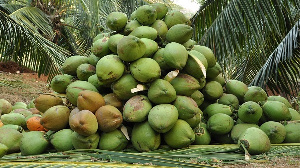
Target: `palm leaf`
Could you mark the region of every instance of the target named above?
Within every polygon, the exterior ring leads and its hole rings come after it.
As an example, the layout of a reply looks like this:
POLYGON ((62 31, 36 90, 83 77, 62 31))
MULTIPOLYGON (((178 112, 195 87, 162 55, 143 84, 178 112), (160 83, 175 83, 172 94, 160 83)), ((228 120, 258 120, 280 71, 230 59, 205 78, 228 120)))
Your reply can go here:
POLYGON ((256 75, 250 85, 264 86, 268 85, 271 90, 275 93, 275 92, 283 94, 286 93, 295 93, 299 92, 300 66, 300 50, 299 46, 300 42, 300 19, 282 41, 269 57, 263 66, 256 75), (280 81, 279 78, 285 79, 280 81))
POLYGON ((60 72, 60 67, 66 58, 66 57, 70 55, 69 51, 62 48, 41 36, 41 35, 29 30, 25 27, 17 23, 13 20, 6 14, 0 11, 0 47, 0 61, 13 60, 23 66, 25 66, 41 74, 49 75, 49 80, 56 74, 60 72))
MULTIPOLYGON (((299 0, 253 0, 249 1, 245 0, 223 0, 217 1, 209 0, 204 2, 200 9, 192 19, 195 32, 194 33, 194 39, 202 45, 205 45, 213 49, 218 61, 223 68, 223 73, 226 79, 237 79, 249 84, 250 84, 274 50, 275 50, 286 35, 299 19, 295 13, 295 11, 299 10, 299 0)), ((278 78, 277 82, 286 80, 282 78, 278 78)), ((295 75, 292 75, 293 81, 297 80, 295 75)), ((266 87, 266 82, 263 86, 266 87)), ((290 88, 294 90, 297 88, 290 88)))

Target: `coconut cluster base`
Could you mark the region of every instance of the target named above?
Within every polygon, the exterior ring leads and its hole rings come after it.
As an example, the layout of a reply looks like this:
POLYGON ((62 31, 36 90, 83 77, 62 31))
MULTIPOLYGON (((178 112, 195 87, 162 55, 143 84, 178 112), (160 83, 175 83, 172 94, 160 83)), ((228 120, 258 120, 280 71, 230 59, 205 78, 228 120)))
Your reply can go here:
POLYGON ((9 154, 0 159, 0 163, 1 167, 100 167, 154 167, 161 167, 159 166, 168 167, 214 167, 217 163, 228 164, 248 163, 255 162, 268 162, 277 157, 285 156, 300 157, 300 143, 288 143, 284 144, 272 145, 271 150, 263 154, 250 156, 240 151, 238 146, 235 144, 211 145, 192 145, 188 148, 173 150, 165 149, 161 148, 152 152, 139 153, 134 150, 129 150, 121 152, 92 149, 73 150, 62 152, 52 153, 50 150, 47 154, 28 156, 23 156, 19 153, 9 154))

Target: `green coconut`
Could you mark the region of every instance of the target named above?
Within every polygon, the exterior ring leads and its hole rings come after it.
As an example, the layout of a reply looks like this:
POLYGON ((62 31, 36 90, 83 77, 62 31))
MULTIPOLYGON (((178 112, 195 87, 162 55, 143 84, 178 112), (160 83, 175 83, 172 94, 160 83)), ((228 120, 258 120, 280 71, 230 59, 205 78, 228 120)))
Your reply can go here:
POLYGON ((18 125, 24 128, 26 128, 26 125, 25 116, 19 113, 10 113, 2 115, 1 114, 1 118, 0 118, 2 123, 5 125, 9 124, 14 125, 18 125))
POLYGON ((188 18, 181 12, 176 10, 171 10, 173 11, 169 11, 166 15, 164 19, 165 22, 168 27, 169 30, 172 26, 173 26, 177 24, 188 24, 190 22, 188 18))
POLYGON ((195 44, 196 46, 197 42, 195 40, 189 39, 187 42, 183 43, 183 46, 187 49, 189 50, 193 48, 195 44))
POLYGON ((216 62, 215 66, 207 68, 206 76, 208 79, 212 79, 216 78, 220 73, 221 75, 222 69, 218 62, 216 62))
POLYGON ((125 66, 117 55, 106 55, 99 60, 96 66, 96 73, 98 77, 99 81, 103 82, 104 83, 108 83, 113 82, 119 79, 123 74, 125 70, 125 66))
POLYGON ((271 143, 272 144, 279 144, 283 142, 285 138, 286 134, 286 130, 284 126, 281 123, 273 121, 269 121, 264 123, 260 126, 260 129, 264 131, 267 135, 268 136, 271 143))
POLYGON ((209 116, 207 117, 209 118, 214 115, 218 113, 221 113, 226 114, 230 116, 232 115, 232 112, 230 106, 222 104, 214 103, 212 104, 211 104, 203 111, 205 116, 209 116))
POLYGON ((136 28, 141 26, 141 24, 136 20, 130 20, 126 25, 124 29, 124 35, 128 35, 136 28))
POLYGON ((223 94, 223 88, 221 84, 215 81, 210 81, 209 83, 208 81, 202 90, 202 94, 203 93, 205 98, 209 100, 216 100, 222 96, 223 94))
POLYGON ((284 142, 287 143, 300 143, 300 123, 298 122, 292 122, 285 125, 286 135, 284 142))
POLYGON ((94 42, 105 37, 110 37, 110 33, 101 33, 97 34, 93 39, 93 43, 94 42))
POLYGON ((0 143, 6 145, 8 149, 7 153, 12 153, 19 152, 20 150, 20 144, 21 138, 24 136, 20 132, 12 128, 3 128, 5 129, 0 129, 0 143))
POLYGON ((52 89, 56 92, 61 93, 66 93, 67 86, 72 82, 72 80, 73 76, 66 74, 62 75, 56 75, 56 76, 52 78, 50 85, 52 89))
POLYGON ((2 113, 3 114, 7 114, 11 112, 12 111, 12 107, 11 103, 4 99, 0 99, 0 117, 2 113))
POLYGON ((150 58, 155 54, 158 49, 158 44, 153 40, 146 38, 141 38, 141 40, 145 43, 146 47, 146 50, 144 55, 142 56, 145 58, 149 58, 150 56, 150 58))
POLYGON ((206 59, 208 64, 208 68, 210 68, 214 67, 217 62, 216 63, 216 58, 212 50, 209 48, 205 46, 197 45, 193 45, 195 46, 191 49, 194 50, 195 50, 201 53, 205 56, 206 59))
POLYGON ((99 81, 97 74, 93 74, 95 75, 91 75, 88 79, 88 82, 92 84, 99 92, 104 94, 106 93, 110 93, 113 91, 110 88, 112 83, 106 83, 99 81))
POLYGON ((125 136, 120 130, 116 129, 116 130, 109 132, 105 133, 105 132, 100 135, 99 148, 100 149, 105 150, 116 151, 120 151, 124 149, 127 146, 128 142, 128 141, 125 136))
POLYGON ((249 101, 244 103, 239 107, 238 112, 238 118, 240 118, 243 122, 248 123, 254 123, 252 124, 258 123, 258 122, 262 115, 263 111, 259 104, 256 104, 258 103, 251 101, 249 101))
POLYGON ((259 128, 259 126, 255 124, 241 123, 239 124, 234 125, 231 131, 231 137, 233 141, 233 142, 237 144, 238 142, 238 140, 242 133, 247 129, 253 127, 259 128))
POLYGON ((155 40, 157 37, 158 33, 156 29, 152 27, 146 26, 141 26, 136 28, 128 35, 134 36, 138 38, 147 38, 153 40, 155 40))
POLYGON ((238 98, 234 95, 232 94, 228 94, 224 93, 218 100, 218 103, 221 104, 222 104, 230 106, 232 111, 234 110, 238 110, 239 106, 239 102, 238 98))
POLYGON ((189 50, 189 56, 185 66, 183 70, 188 74, 196 78, 196 79, 200 79, 200 78, 204 77, 203 67, 205 69, 207 69, 208 63, 207 65, 207 61, 203 54, 195 50, 191 50, 190 52, 189 50), (200 65, 199 63, 200 61, 200 65))
POLYGON ((207 128, 210 133, 219 135, 223 135, 229 133, 233 127, 234 123, 233 119, 228 115, 223 113, 217 113, 210 117, 207 122, 207 128))
POLYGON ((163 56, 166 63, 170 68, 179 69, 179 70, 183 69, 186 64, 188 57, 188 53, 184 46, 178 43, 173 42, 166 44, 164 51, 164 56, 163 56))
POLYGON ((63 101, 62 98, 54 94, 49 94, 45 93, 40 95, 36 98, 35 98, 34 102, 36 109, 43 113, 48 109, 56 105, 63 105, 63 101))
POLYGON ((185 119, 184 119, 190 126, 190 127, 194 129, 194 128, 198 126, 201 121, 202 115, 203 117, 203 112, 201 111, 199 111, 196 115, 191 118, 185 119))
POLYGON ((19 109, 27 109, 27 104, 23 102, 14 102, 16 103, 12 106, 12 110, 19 109))
POLYGON ((160 145, 161 141, 161 137, 159 133, 153 130, 149 123, 149 122, 145 121, 147 122, 136 123, 133 128, 132 131, 131 138, 131 142, 134 148, 139 151, 142 152, 146 152, 157 149, 160 145))
POLYGON ((177 24, 173 26, 168 30, 168 31, 166 35, 166 40, 169 42, 174 42, 182 44, 186 42, 192 37, 193 33, 193 28, 191 26, 184 24, 177 24))
POLYGON ((150 25, 155 22, 156 18, 157 18, 157 14, 156 9, 155 7, 151 5, 152 6, 148 5, 145 5, 138 7, 136 10, 135 16, 138 21, 143 25, 150 25))
POLYGON ((226 84, 225 79, 222 75, 221 73, 216 77, 209 80, 212 81, 217 81, 218 82, 223 86, 226 84))
POLYGON ((292 121, 296 120, 300 120, 300 113, 295 110, 296 109, 290 108, 289 107, 289 111, 292 117, 291 121, 292 119, 292 121))
POLYGON ((76 76, 76 72, 79 65, 86 63, 88 63, 88 58, 84 56, 76 55, 74 56, 68 57, 64 62, 62 65, 62 70, 64 74, 68 74, 74 76, 76 76))
POLYGON ((86 81, 75 81, 68 85, 68 86, 66 90, 66 96, 69 102, 76 106, 77 104, 77 99, 80 92, 84 90, 89 90, 93 91, 98 92, 97 88, 92 84, 86 81))
POLYGON ((112 12, 107 16, 106 20, 106 24, 111 30, 116 31, 120 31, 124 28, 127 23, 127 15, 125 13, 119 12, 112 12))
POLYGON ((292 108, 292 106, 289 101, 285 98, 281 96, 270 96, 266 99, 269 101, 279 101, 285 104, 288 108, 292 108))
POLYGON ((95 56, 92 52, 88 57, 88 63, 94 66, 96 66, 97 62, 99 61, 100 57, 95 56))
POLYGON ((164 104, 173 102, 176 98, 176 91, 172 85, 167 81, 162 79, 157 79, 153 82, 152 82, 148 90, 148 97, 150 100, 152 102, 156 104, 164 104))
POLYGON ((136 60, 140 58, 145 54, 146 50, 146 46, 144 42, 142 41, 137 37, 130 35, 128 36, 126 36, 120 40, 117 46, 117 52, 120 59, 124 61, 131 62, 136 60))
POLYGON ((152 109, 152 105, 147 97, 143 95, 136 95, 128 100, 125 104, 123 110, 123 118, 125 121, 132 122, 141 122, 147 119, 148 114, 151 109, 152 109))
POLYGON ((187 74, 181 73, 179 73, 171 82, 172 85, 176 91, 176 94, 179 95, 191 96, 196 90, 200 89, 200 85, 198 81, 198 80, 191 76, 187 74))
POLYGON ((56 131, 63 129, 67 127, 69 122, 70 111, 68 107, 63 105, 58 105, 50 108, 43 114, 40 120, 41 125, 43 125, 43 127, 49 130, 56 131))
POLYGON ((204 95, 198 90, 195 90, 197 91, 193 92, 191 96, 190 96, 197 104, 199 106, 203 103, 204 99, 204 95))
POLYGON ((112 88, 113 92, 114 93, 122 100, 127 100, 136 95, 138 93, 136 92, 132 92, 131 89, 133 89, 137 87, 138 83, 131 74, 125 74, 118 80, 112 84, 112 88))
POLYGON ((72 150, 74 148, 72 142, 72 135, 73 131, 70 129, 63 129, 59 131, 54 133, 50 138, 50 141, 52 145, 58 152, 63 151, 72 150))
POLYGON ((253 127, 246 129, 240 136, 240 137, 238 141, 238 145, 239 145, 241 150, 244 150, 244 148, 250 153, 248 154, 254 155, 261 154, 269 151, 271 147, 271 144, 269 139, 265 132, 260 129, 255 127, 253 127))
POLYGON ((197 104, 192 98, 185 96, 177 96, 177 97, 173 104, 177 109, 179 114, 179 119, 187 119, 191 118, 200 113, 200 114, 204 114, 203 113, 200 109, 197 104))
POLYGON ((161 72, 161 70, 159 64, 154 60, 150 58, 141 58, 136 61, 130 64, 130 71, 132 75, 137 81, 142 82, 151 82, 159 78, 160 78, 161 72))
POLYGON ((187 147, 195 141, 195 134, 193 130, 187 122, 183 120, 179 119, 178 119, 175 124, 171 129, 171 130, 167 132, 163 135, 164 139, 165 142, 171 147, 176 149, 181 148, 187 147))
POLYGON ((168 31, 168 28, 166 24, 163 20, 157 20, 150 26, 155 29, 156 29, 157 33, 158 36, 160 40, 164 40, 166 39, 166 35, 168 31))
POLYGON ((93 75, 95 74, 96 70, 95 66, 94 66, 90 64, 80 64, 82 65, 78 66, 77 71, 77 75, 78 79, 84 81, 88 81, 88 78, 93 75))
POLYGON ((0 143, 0 158, 2 158, 5 154, 6 156, 6 154, 8 151, 8 147, 4 144, 0 143))
POLYGON ((91 52, 96 56, 101 58, 106 55, 110 53, 109 47, 108 44, 109 37, 105 37, 103 38, 98 40, 94 42, 93 43, 91 47, 91 52))
POLYGON ((148 121, 151 127, 156 131, 160 133, 165 133, 169 131, 175 124, 178 119, 178 112, 177 108, 173 105, 169 104, 161 104, 153 107, 150 111, 148 115, 148 121))
POLYGON ((205 127, 198 126, 198 128, 197 126, 194 130, 195 134, 195 141, 192 143, 195 145, 209 145, 211 141, 211 137, 209 133, 205 127))
POLYGON ((35 155, 42 154, 47 148, 49 144, 48 140, 45 137, 45 133, 40 131, 31 131, 29 132, 24 132, 20 142, 20 145, 21 155, 35 155))
POLYGON ((248 88, 246 84, 240 81, 236 80, 228 80, 226 83, 225 87, 226 89, 226 93, 232 94, 236 96, 241 104, 242 101, 243 103, 244 96, 248 90, 248 88))
POLYGON ((154 7, 157 13, 157 19, 163 19, 167 13, 168 12, 168 8, 167 5, 166 5, 162 3, 153 3, 149 5, 153 7, 154 7))
POLYGON ((266 103, 262 106, 263 112, 268 119, 274 121, 287 121, 292 119, 291 113, 290 112, 288 108, 284 103, 277 101, 266 101, 266 103))
POLYGON ((108 47, 113 53, 117 53, 117 46, 119 42, 124 36, 125 35, 119 34, 114 34, 116 35, 112 35, 108 40, 108 47))
POLYGON ((158 51, 154 54, 153 58, 159 65, 161 69, 162 70, 166 70, 170 69, 168 65, 166 63, 163 56, 164 56, 164 48, 162 48, 158 49, 158 51))
POLYGON ((73 132, 71 136, 72 140, 72 145, 73 145, 75 149, 97 149, 99 143, 100 137, 101 136, 97 133, 93 134, 89 136, 85 136, 81 135, 76 132, 73 132))
POLYGON ((250 86, 252 87, 248 87, 248 91, 245 93, 244 98, 244 102, 251 101, 258 103, 261 102, 266 101, 268 97, 266 92, 260 87, 256 86, 250 86))

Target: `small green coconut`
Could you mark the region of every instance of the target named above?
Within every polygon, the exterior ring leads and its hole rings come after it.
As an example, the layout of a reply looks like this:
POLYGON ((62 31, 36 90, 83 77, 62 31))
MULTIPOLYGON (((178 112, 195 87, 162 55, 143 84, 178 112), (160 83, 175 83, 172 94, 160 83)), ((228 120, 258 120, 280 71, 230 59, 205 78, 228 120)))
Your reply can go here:
POLYGON ((198 90, 196 90, 190 97, 196 102, 199 107, 203 102, 204 100, 204 95, 198 90))
POLYGON ((232 113, 230 106, 225 105, 216 103, 212 103, 214 104, 211 104, 203 111, 205 116, 209 116, 207 117, 209 118, 214 115, 218 113, 221 113, 229 115, 229 116, 233 114, 232 113))
POLYGON ((231 137, 233 141, 233 142, 237 144, 238 142, 238 140, 241 134, 247 129, 253 127, 259 128, 259 126, 255 124, 241 123, 239 124, 234 125, 231 131, 231 137))
POLYGON ((298 122, 292 122, 285 125, 286 135, 284 142, 287 143, 300 143, 300 123, 298 122))
POLYGON ((87 63, 88 63, 88 58, 84 56, 76 55, 74 56, 68 57, 62 65, 62 70, 64 74, 68 74, 74 76, 76 76, 77 67, 82 64, 87 63))
POLYGON ((56 150, 57 151, 65 151, 70 150, 74 148, 72 144, 72 135, 73 131, 70 129, 63 129, 59 131, 54 133, 50 138, 50 141, 53 146, 56 150))
POLYGON ((192 37, 193 33, 193 28, 191 26, 184 24, 177 24, 173 26, 167 31, 166 37, 167 41, 172 42, 176 42, 182 44, 186 42, 192 37))
POLYGON ((0 158, 4 156, 7 152, 8 151, 8 147, 5 145, 1 143, 0 144, 0 158))
POLYGON ((238 110, 239 106, 239 102, 238 98, 234 95, 232 94, 228 94, 224 93, 218 100, 218 103, 221 104, 222 104, 230 106, 232 111, 234 110, 238 110))
POLYGON ((128 141, 125 136, 120 130, 116 129, 116 130, 109 132, 105 133, 105 132, 101 134, 99 144, 99 149, 105 150, 118 151, 122 150, 127 146, 128 142, 128 141))
POLYGON ((94 42, 93 43, 91 47, 91 52, 96 56, 100 58, 101 58, 106 55, 110 53, 110 52, 108 44, 109 37, 105 37, 103 38, 98 40, 94 42))
POLYGON ((151 83, 151 84, 148 90, 148 97, 150 100, 152 102, 156 104, 164 104, 173 102, 176 98, 176 91, 172 85, 167 81, 162 79, 158 79, 151 83))
POLYGON ((168 12, 168 8, 167 5, 166 5, 162 3, 152 3, 150 6, 154 7, 157 13, 157 19, 163 19, 167 13, 168 12))
POLYGON ((214 67, 216 64, 216 58, 212 50, 209 48, 205 46, 197 45, 193 45, 195 46, 191 49, 194 50, 195 50, 201 53, 205 56, 206 59, 208 64, 208 68, 214 67))
POLYGON ((169 11, 166 15, 164 19, 165 22, 168 27, 169 30, 172 26, 173 26, 177 24, 185 24, 189 23, 189 19, 181 12, 176 10, 171 10, 173 11, 169 11))
POLYGON ((195 145, 209 145, 211 141, 211 137, 209 133, 205 127, 198 126, 198 128, 197 126, 194 130, 195 134, 195 141, 192 143, 195 145))
POLYGON ((156 131, 160 133, 165 133, 169 131, 175 124, 178 119, 178 112, 177 108, 173 105, 169 104, 161 104, 153 107, 150 111, 148 115, 148 121, 151 127, 156 131))
POLYGON ((289 111, 288 107, 283 103, 278 101, 268 101, 262 106, 263 112, 268 119, 274 121, 287 121, 291 120, 292 117, 290 112, 289 111))
POLYGON ((107 17, 106 21, 106 25, 112 30, 115 31, 120 31, 124 28, 126 24, 128 19, 127 20, 127 15, 125 13, 119 12, 111 12, 107 17))
POLYGON ((240 137, 238 141, 238 145, 239 145, 241 150, 244 150, 244 148, 250 153, 248 154, 254 155, 261 154, 269 151, 271 147, 271 144, 269 139, 265 132, 258 128, 252 127, 245 130, 245 131, 240 137))
POLYGON ((159 133, 153 130, 149 123, 146 121, 147 122, 136 123, 134 126, 132 130, 131 139, 132 144, 136 150, 140 151, 141 152, 146 152, 157 149, 160 145, 161 141, 161 137, 159 133))
POLYGON ((248 123, 258 123, 258 122, 262 115, 263 111, 259 104, 256 103, 252 101, 249 101, 244 103, 239 107, 238 112, 238 116, 243 122, 248 123))
POLYGON ((130 71, 132 75, 137 81, 142 82, 151 82, 159 78, 160 78, 161 72, 161 70, 159 64, 154 60, 150 58, 141 58, 136 61, 130 64, 130 71))
POLYGON ((171 42, 166 45, 164 50, 164 54, 163 56, 166 63, 170 68, 179 69, 179 70, 183 69, 186 64, 188 57, 188 53, 184 46, 180 44, 175 42, 171 42))
POLYGON ((132 89, 136 87, 137 87, 138 83, 131 74, 125 74, 119 79, 111 85, 113 92, 114 93, 122 100, 127 100, 136 95, 138 93, 136 92, 134 93, 130 90, 132 89))
POLYGON ((8 149, 7 153, 12 153, 19 152, 20 150, 20 144, 21 138, 24 136, 20 132, 12 128, 2 128, 4 129, 0 129, 0 143, 5 145, 9 148, 8 149))
POLYGON ((196 90, 200 89, 200 85, 198 81, 193 77, 187 74, 181 73, 180 73, 170 82, 176 91, 177 96, 178 95, 191 96, 196 90))
POLYGON ((285 104, 288 108, 292 108, 292 106, 289 101, 285 98, 281 96, 270 96, 266 99, 269 101, 279 101, 285 104))
POLYGON ((252 87, 248 87, 248 91, 245 93, 244 98, 244 102, 251 101, 258 103, 264 101, 266 101, 268 96, 267 97, 267 93, 260 87, 256 86, 250 86, 252 87))
POLYGON ((117 53, 117 46, 119 42, 124 36, 124 35, 119 34, 114 34, 116 35, 112 35, 108 40, 108 47, 113 53, 117 53))
POLYGON ((220 73, 221 75, 222 69, 218 62, 216 62, 215 66, 207 68, 206 77, 211 80, 212 79, 216 78, 220 73))
POLYGON ((179 119, 178 119, 174 126, 172 127, 170 131, 166 132, 163 136, 164 136, 164 141, 171 147, 176 149, 181 148, 187 147, 195 141, 195 134, 193 130, 187 122, 183 120, 179 119))
POLYGON ((177 109, 179 114, 179 119, 183 119, 183 120, 191 118, 200 113, 203 114, 201 110, 198 108, 197 104, 192 98, 185 96, 177 96, 177 97, 173 104, 177 109))
POLYGON ((156 29, 158 37, 160 40, 164 40, 166 39, 166 35, 168 31, 168 28, 166 24, 163 20, 157 20, 150 26, 155 29, 156 29))
POLYGON ((217 113, 209 118, 207 122, 207 126, 208 132, 209 130, 212 134, 223 135, 229 133, 233 127, 234 123, 233 119, 228 115, 223 113, 217 113))
POLYGON ((56 92, 61 93, 66 93, 67 86, 72 82, 72 78, 74 78, 70 75, 66 74, 62 75, 57 75, 53 78, 52 79, 50 85, 52 89, 56 92))
POLYGON ((77 71, 77 75, 78 79, 83 81, 87 81, 89 77, 95 74, 96 70, 95 66, 94 66, 90 64, 80 64, 82 65, 78 66, 77 71))
POLYGON ((289 107, 289 111, 292 117, 291 121, 292 119, 292 121, 296 120, 300 120, 300 113, 295 110, 296 109, 290 108, 289 107))
POLYGON ((100 81, 104 83, 108 83, 113 82, 119 79, 123 74, 125 70, 125 66, 120 59, 120 57, 116 55, 106 55, 99 60, 96 66, 96 73, 99 80, 100 81))
POLYGON ((236 96, 239 100, 240 103, 242 103, 244 98, 244 96, 248 90, 248 88, 246 84, 240 81, 236 80, 228 80, 226 83, 225 87, 226 89, 226 93, 232 94, 236 96))
POLYGON ((130 20, 126 25, 124 29, 124 35, 128 35, 136 28, 141 26, 141 24, 136 20, 130 20))
POLYGON ((48 140, 46 139, 44 135, 46 133, 39 131, 32 131, 28 132, 24 132, 20 142, 20 145, 21 155, 36 155, 41 154, 45 151, 49 144, 48 140))
POLYGON ((154 6, 150 5, 144 5, 139 7, 138 7, 136 11, 136 14, 135 15, 137 20, 143 25, 150 25, 155 22, 156 18, 157 18, 157 14, 156 9, 154 6))
POLYGON ((208 81, 202 90, 203 95, 204 93, 205 98, 207 98, 209 100, 215 100, 219 98, 223 95, 223 89, 221 84, 215 81, 210 81, 209 83, 208 81))
POLYGON ((120 59, 127 62, 131 62, 136 60, 140 58, 144 55, 146 50, 146 46, 144 42, 142 41, 137 37, 130 35, 128 36, 126 36, 120 40, 117 46, 117 53, 120 59))
POLYGON ((10 124, 14 125, 18 125, 24 128, 25 128, 26 125, 25 116, 19 113, 10 113, 2 115, 1 116, 1 122, 5 125, 10 124))
POLYGON ((71 136, 72 138, 72 145, 73 145, 75 149, 97 149, 99 143, 100 137, 98 133, 93 134, 89 136, 85 136, 81 135, 74 131, 71 136))
POLYGON ((148 114, 151 109, 152 109, 152 105, 148 98, 146 96, 142 95, 136 95, 129 99, 125 104, 123 108, 123 118, 125 121, 132 122, 141 122, 147 119, 148 114))
POLYGON ((7 114, 11 112, 12 111, 12 107, 11 103, 4 99, 0 99, 0 117, 2 113, 3 114, 7 114))
POLYGON ((157 30, 155 28, 148 26, 140 26, 136 28, 128 35, 130 36, 134 36, 138 38, 149 38, 147 39, 155 40, 157 38, 158 34, 157 30))
POLYGON ((156 42, 153 40, 146 38, 141 38, 141 40, 145 43, 146 47, 146 50, 144 56, 143 54, 143 58, 152 58, 152 57, 156 52, 158 50, 158 46, 157 42, 156 42))
POLYGON ((268 121, 261 125, 260 128, 262 130, 266 133, 269 138, 271 143, 274 144, 279 144, 283 142, 285 138, 286 134, 286 132, 285 128, 281 123, 273 121, 268 121))

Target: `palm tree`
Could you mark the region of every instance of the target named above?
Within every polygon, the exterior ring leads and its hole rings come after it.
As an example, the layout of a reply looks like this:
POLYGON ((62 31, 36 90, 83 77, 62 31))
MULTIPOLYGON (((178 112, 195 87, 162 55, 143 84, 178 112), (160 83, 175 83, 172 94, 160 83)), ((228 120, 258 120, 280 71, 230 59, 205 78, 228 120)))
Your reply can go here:
MULTIPOLYGON (((292 96, 299 92, 300 60, 299 44, 300 12, 300 0, 207 0, 199 1, 201 5, 200 9, 191 19, 194 30, 194 38, 200 45, 205 45, 213 49, 218 61, 223 66, 223 73, 226 79, 238 79, 250 85, 257 85, 275 92, 292 96)), ((121 11, 129 15, 139 6, 147 3, 160 2, 167 4, 171 8, 179 8, 169 0, 62 0, 0 0, 0 60, 14 60, 19 63, 37 71, 52 76, 60 72, 60 67, 63 61, 70 55, 89 55, 93 37, 102 32, 108 31, 105 25, 105 18, 111 11, 121 11)))

